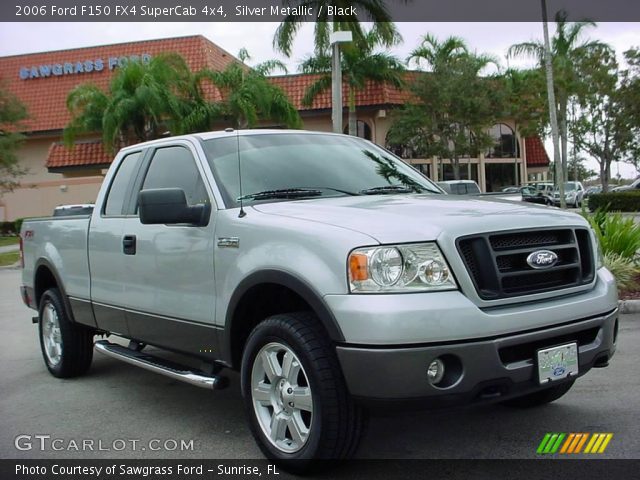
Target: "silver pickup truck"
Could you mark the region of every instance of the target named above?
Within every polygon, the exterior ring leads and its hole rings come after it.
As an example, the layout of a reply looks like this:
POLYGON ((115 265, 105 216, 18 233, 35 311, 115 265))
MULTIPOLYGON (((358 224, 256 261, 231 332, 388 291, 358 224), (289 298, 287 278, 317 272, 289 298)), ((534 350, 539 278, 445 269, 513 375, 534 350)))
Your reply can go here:
POLYGON ((22 297, 35 310, 45 365, 55 377, 74 377, 89 371, 93 350, 198 386, 214 389, 227 385, 224 369, 238 370, 250 428, 265 456, 278 461, 349 457, 355 452, 368 411, 396 406, 426 408, 497 401, 521 408, 555 401, 593 367, 605 367, 614 353, 618 328, 617 294, 614 278, 600 263, 598 244, 586 221, 578 215, 527 204, 446 195, 431 181, 382 148, 356 137, 323 133, 260 130, 215 132, 163 139, 121 149, 108 171, 91 215, 25 220, 21 230, 24 263, 22 297), (198 368, 168 359, 165 350, 187 356, 198 368), (109 335, 129 340, 117 343, 93 338, 109 335))

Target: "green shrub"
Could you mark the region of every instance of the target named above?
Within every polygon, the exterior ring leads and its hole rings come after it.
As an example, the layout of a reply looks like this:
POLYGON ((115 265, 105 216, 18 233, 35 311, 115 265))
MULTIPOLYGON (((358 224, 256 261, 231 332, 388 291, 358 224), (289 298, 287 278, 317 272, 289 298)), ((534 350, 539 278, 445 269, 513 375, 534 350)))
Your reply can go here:
POLYGON ((18 234, 20 233, 22 224, 24 220, 24 218, 19 218, 14 221, 14 226, 16 234, 18 234))
POLYGON ((603 259, 603 263, 616 279, 618 288, 622 290, 636 288, 635 277, 640 273, 640 269, 637 264, 633 259, 627 258, 614 253, 609 253, 604 255, 603 259))
POLYGON ((588 196, 588 208, 593 212, 599 209, 604 209, 607 211, 611 211, 634 212, 640 211, 640 191, 629 191, 627 192, 614 192, 595 194, 588 196))
POLYGON ((0 222, 0 235, 13 235, 17 234, 15 230, 15 222, 0 222))
POLYGON ((635 260, 640 246, 640 226, 636 224, 633 218, 626 218, 618 213, 606 213, 603 209, 598 209, 594 214, 587 217, 599 241, 603 254, 615 254, 628 259, 635 260))

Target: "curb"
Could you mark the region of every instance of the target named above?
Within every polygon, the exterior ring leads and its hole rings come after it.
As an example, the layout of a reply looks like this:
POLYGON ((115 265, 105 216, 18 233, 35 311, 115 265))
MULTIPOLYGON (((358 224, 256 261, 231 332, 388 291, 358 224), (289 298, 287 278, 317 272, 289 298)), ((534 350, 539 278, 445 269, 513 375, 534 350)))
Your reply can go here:
POLYGON ((16 270, 20 269, 20 261, 18 260, 17 262, 11 265, 4 266, 0 266, 0 271, 5 270, 16 270))
POLYGON ((629 314, 640 313, 640 300, 619 300, 618 304, 619 306, 619 312, 623 314, 629 314))

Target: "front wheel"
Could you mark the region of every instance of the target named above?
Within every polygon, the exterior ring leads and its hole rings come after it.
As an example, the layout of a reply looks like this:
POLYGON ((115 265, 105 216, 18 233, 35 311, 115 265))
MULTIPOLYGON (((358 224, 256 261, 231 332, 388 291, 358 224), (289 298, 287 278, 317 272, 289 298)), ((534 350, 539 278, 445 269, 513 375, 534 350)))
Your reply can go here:
POLYGON ((280 463, 285 469, 302 470, 309 468, 315 459, 338 459, 347 458, 355 452, 362 434, 364 415, 362 409, 354 404, 347 391, 334 348, 313 314, 308 311, 270 316, 257 326, 248 338, 243 355, 241 373, 243 394, 246 412, 252 433, 265 456, 280 463))
POLYGON ((536 392, 527 395, 502 402, 505 406, 520 408, 530 408, 539 406, 550 403, 560 398, 568 392, 574 384, 575 380, 570 380, 558 385, 536 392))
POLYGON ((55 287, 44 292, 40 300, 39 313, 39 338, 44 361, 50 373, 58 378, 68 378, 84 374, 89 368, 91 364, 93 351, 93 331, 89 328, 72 322, 67 314, 60 291, 55 287))

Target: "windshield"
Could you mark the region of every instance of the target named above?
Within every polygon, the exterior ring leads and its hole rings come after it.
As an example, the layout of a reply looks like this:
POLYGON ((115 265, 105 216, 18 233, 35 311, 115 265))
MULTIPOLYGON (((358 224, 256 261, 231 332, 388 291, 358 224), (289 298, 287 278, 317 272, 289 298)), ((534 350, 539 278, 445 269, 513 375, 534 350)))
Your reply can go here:
POLYGON ((443 193, 433 183, 417 171, 387 151, 355 137, 296 133, 229 136, 202 141, 210 165, 228 205, 237 207, 240 195, 238 165, 238 142, 240 149, 240 158, 242 173, 242 196, 244 202, 251 203, 289 199, 314 198, 322 196, 373 195, 420 193, 443 193))
MULTIPOLYGON (((564 185, 564 191, 566 192, 573 191, 577 189, 577 184, 572 182, 565 182, 564 185)), ((556 190, 554 191, 558 192, 559 190, 556 186, 556 190)))

